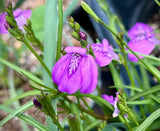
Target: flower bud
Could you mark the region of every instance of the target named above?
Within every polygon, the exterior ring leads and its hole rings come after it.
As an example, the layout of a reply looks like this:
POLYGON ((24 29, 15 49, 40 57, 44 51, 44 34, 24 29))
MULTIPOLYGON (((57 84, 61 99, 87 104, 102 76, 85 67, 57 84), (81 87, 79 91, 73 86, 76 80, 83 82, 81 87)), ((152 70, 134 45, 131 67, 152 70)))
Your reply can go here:
POLYGON ((74 30, 71 34, 75 39, 80 40, 80 36, 79 33, 78 33, 75 31, 74 30))
POLYGON ((74 23, 74 21, 73 17, 69 16, 67 16, 67 20, 70 22, 74 23))
POLYGON ((80 25, 76 22, 75 21, 75 26, 74 30, 77 32, 81 31, 80 30, 80 25))
POLYGON ((90 15, 91 15, 93 19, 97 22, 99 22, 101 20, 94 12, 86 3, 82 1, 81 4, 82 8, 90 15))
POLYGON ((41 108, 42 109, 41 103, 35 98, 33 99, 33 103, 37 108, 41 108))
POLYGON ((79 33, 80 37, 80 39, 87 40, 87 36, 84 32, 80 31, 79 33))

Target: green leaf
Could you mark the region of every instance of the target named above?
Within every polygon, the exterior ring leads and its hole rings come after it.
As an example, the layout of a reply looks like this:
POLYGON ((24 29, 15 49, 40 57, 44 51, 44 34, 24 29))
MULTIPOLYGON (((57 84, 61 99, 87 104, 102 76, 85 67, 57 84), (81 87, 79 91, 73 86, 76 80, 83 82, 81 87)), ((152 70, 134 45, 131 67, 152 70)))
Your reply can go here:
POLYGON ((40 91, 36 91, 33 90, 29 91, 25 93, 18 95, 17 96, 6 101, 5 102, 3 105, 6 105, 4 106, 8 105, 17 100, 20 99, 30 96, 38 95, 41 94, 40 91))
POLYGON ((150 95, 151 98, 155 101, 160 104, 160 98, 153 95, 150 95))
POLYGON ((2 126, 10 120, 16 116, 17 116, 22 113, 25 112, 25 111, 33 106, 33 102, 31 99, 31 101, 22 106, 17 109, 13 111, 6 117, 1 121, 0 126, 2 126))
POLYGON ((125 88, 130 89, 140 92, 144 91, 142 89, 131 86, 123 85, 121 86, 117 86, 119 87, 114 86, 110 86, 110 88, 115 88, 115 87, 119 89, 120 88, 125 88))
MULTIPOLYGON (((150 63, 149 61, 145 61, 146 64, 148 65, 155 75, 154 76, 156 75, 159 79, 156 80, 159 80, 160 78, 160 71, 155 67, 151 64, 150 63)), ((146 68, 145 65, 144 67, 146 68)))
MULTIPOLYGON (((47 0, 46 2, 45 9, 45 13, 44 30, 44 51, 43 55, 44 61, 47 66, 50 69, 48 70, 52 70, 53 66, 56 61, 56 56, 57 42, 57 35, 58 23, 58 19, 57 4, 58 0, 47 0)), ((43 75, 43 79, 44 85, 48 86, 49 87, 54 88, 52 80, 46 71, 44 69, 43 75)), ((57 129, 56 125, 54 125, 50 117, 47 117, 47 125, 50 130, 52 130, 56 131, 57 129)), ((54 109, 56 113, 56 99, 51 101, 54 108, 54 109)))
POLYGON ((35 76, 31 73, 25 70, 24 70, 17 66, 7 61, 2 58, 0 58, 0 62, 9 67, 20 73, 24 75, 31 80, 32 80, 38 83, 43 84, 42 80, 41 80, 35 76))
POLYGON ((132 101, 137 99, 143 96, 145 96, 156 92, 160 90, 160 85, 156 85, 158 86, 155 86, 149 89, 143 91, 132 96, 128 98, 128 101, 132 101))
POLYGON ((119 88, 120 87, 124 87, 121 85, 123 85, 119 75, 112 62, 109 64, 109 66, 112 76, 114 83, 115 87, 119 88))
MULTIPOLYGON (((33 118, 30 116, 26 116, 22 114, 18 114, 20 115, 17 115, 17 117, 29 124, 36 128, 40 131, 51 131, 49 129, 44 126, 44 125, 37 121, 33 118)), ((2 105, 0 105, 0 109, 5 111, 9 113, 12 113, 14 110, 2 105)))
POLYGON ((137 131, 146 131, 147 128, 150 127, 150 126, 153 122, 154 121, 158 118, 160 117, 160 109, 159 109, 155 111, 150 115, 150 116, 145 119, 145 121, 143 121, 141 125, 135 130, 137 131))
POLYGON ((148 100, 135 101, 131 101, 127 102, 127 104, 132 105, 136 105, 149 104, 150 104, 154 102, 150 99, 146 99, 148 100))

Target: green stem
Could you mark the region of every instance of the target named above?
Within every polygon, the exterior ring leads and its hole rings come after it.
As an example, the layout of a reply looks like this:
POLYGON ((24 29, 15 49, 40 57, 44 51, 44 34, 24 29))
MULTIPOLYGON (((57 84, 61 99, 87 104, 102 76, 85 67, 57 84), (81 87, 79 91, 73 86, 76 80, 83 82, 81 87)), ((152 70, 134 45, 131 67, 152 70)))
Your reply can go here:
POLYGON ((98 84, 96 88, 98 92, 98 96, 101 96, 101 92, 99 87, 98 84))
POLYGON ((107 120, 107 118, 94 113, 95 112, 92 112, 82 107, 82 105, 78 104, 77 103, 78 108, 82 111, 94 117, 95 118, 103 120, 107 120))
POLYGON ((135 87, 135 84, 133 79, 132 78, 131 72, 130 71, 126 63, 125 65, 124 65, 128 74, 132 87, 135 87))
POLYGON ((62 34, 63 22, 63 13, 62 4, 62 0, 58 0, 58 10, 59 18, 58 31, 58 37, 57 46, 57 50, 56 61, 58 61, 60 59, 61 51, 62 38, 62 34))
POLYGON ((129 129, 129 131, 132 131, 132 128, 131 127, 124 116, 125 115, 121 115, 121 116, 129 129))
POLYGON ((22 40, 24 43, 28 48, 35 56, 42 65, 49 75, 51 78, 51 72, 50 71, 41 58, 35 51, 28 42, 24 39, 22 40))
MULTIPOLYGON (((101 116, 97 114, 90 110, 88 110, 84 108, 83 108, 81 104, 76 104, 77 106, 81 111, 86 113, 98 119, 104 120, 108 120, 107 119, 106 115, 105 117, 103 116, 101 116)), ((66 99, 70 104, 74 103, 72 101, 68 99, 64 96, 65 97, 65 101, 66 99)), ((64 94, 63 93, 63 95, 64 95, 64 94)), ((58 94, 58 96, 59 96, 59 95, 58 94)))
POLYGON ((160 6, 160 2, 157 0, 153 0, 158 4, 156 5, 160 6))
POLYGON ((106 28, 116 37, 117 37, 117 34, 113 31, 101 20, 97 21, 100 23, 106 28))
POLYGON ((88 108, 88 110, 92 111, 92 109, 85 100, 84 98, 83 100, 83 96, 81 99, 86 107, 88 108))
POLYGON ((53 123, 55 123, 60 130, 60 131, 64 131, 63 127, 61 126, 59 122, 55 117, 54 115, 50 114, 51 120, 52 118, 53 123))

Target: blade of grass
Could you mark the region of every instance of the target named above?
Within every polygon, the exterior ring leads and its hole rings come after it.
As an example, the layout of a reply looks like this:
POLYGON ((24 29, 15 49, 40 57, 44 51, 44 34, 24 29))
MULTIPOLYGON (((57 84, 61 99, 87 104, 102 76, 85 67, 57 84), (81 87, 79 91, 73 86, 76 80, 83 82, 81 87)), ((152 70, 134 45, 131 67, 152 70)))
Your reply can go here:
POLYGON ((31 99, 31 101, 22 106, 17 109, 13 111, 6 117, 2 120, 1 119, 0 126, 1 127, 2 126, 10 120, 16 116, 24 112, 28 109, 32 107, 33 106, 33 102, 31 99))
MULTIPOLYGON (((40 123, 30 116, 26 116, 22 114, 18 114, 20 115, 16 115, 16 116, 25 122, 31 125, 36 128, 40 131, 51 131, 49 129, 44 126, 44 125, 40 123)), ((0 105, 0 109, 7 112, 8 113, 12 113, 14 110, 2 105, 0 105)))
POLYGON ((150 104, 154 102, 150 99, 146 99, 146 100, 133 101, 126 102, 128 103, 126 104, 133 105, 137 105, 150 104))
MULTIPOLYGON (((46 3, 45 8, 45 12, 44 29, 44 52, 43 57, 44 55, 44 61, 45 63, 51 72, 54 63, 56 62, 56 56, 57 42, 57 31, 58 27, 57 4, 58 0, 47 0, 46 3)), ((52 80, 46 71, 44 69, 43 75, 43 79, 44 85, 45 85, 51 88, 54 88, 52 82, 53 84, 52 80)), ((56 131, 57 129, 57 128, 55 124, 54 125, 51 118, 47 116, 47 125, 50 130, 52 130, 56 131)), ((52 100, 52 105, 56 113, 56 100, 52 100)))
MULTIPOLYGON (((9 68, 8 71, 8 84, 10 91, 10 99, 8 100, 10 100, 17 96, 17 94, 14 82, 14 74, 13 69, 9 68)), ((24 121, 20 121, 20 123, 22 127, 23 131, 28 131, 28 128, 25 122, 24 124, 24 121)), ((15 101, 14 103, 11 104, 16 108, 19 108, 20 106, 20 105, 19 101, 15 101)))
POLYGON ((20 68, 17 66, 7 61, 2 58, 0 58, 0 62, 9 67, 22 74, 23 74, 31 80, 32 80, 38 83, 43 84, 42 80, 41 80, 35 76, 31 73, 27 71, 22 69, 23 68, 20 68))
POLYGON ((156 92, 160 90, 160 85, 156 85, 158 86, 155 86, 149 89, 143 91, 132 96, 128 98, 128 101, 132 101, 137 99, 143 96, 145 96, 156 92))
POLYGON ((150 116, 145 119, 145 121, 143 121, 141 125, 135 130, 137 131, 146 131, 147 128, 150 127, 150 126, 153 122, 154 121, 158 118, 160 117, 160 109, 159 109, 155 111, 150 115, 150 116))
POLYGON ((58 61, 60 59, 61 51, 62 38, 62 34, 63 22, 63 13, 62 4, 62 0, 58 0, 58 10, 59 18, 58 31, 58 35, 57 46, 57 50, 56 61, 58 61))
POLYGON ((8 105, 17 100, 20 99, 30 96, 38 95, 42 93, 40 91, 36 91, 32 90, 30 91, 29 91, 19 95, 17 95, 14 97, 4 102, 6 103, 2 104, 6 106, 7 105, 8 105))
POLYGON ((112 62, 109 64, 109 67, 112 75, 115 87, 117 87, 119 90, 119 87, 124 87, 121 85, 123 85, 119 75, 112 62))
POLYGON ((120 88, 125 88, 130 89, 140 92, 144 91, 142 89, 130 86, 126 85, 123 85, 118 87, 114 86, 110 86, 110 88, 115 88, 115 87, 119 89, 120 88))

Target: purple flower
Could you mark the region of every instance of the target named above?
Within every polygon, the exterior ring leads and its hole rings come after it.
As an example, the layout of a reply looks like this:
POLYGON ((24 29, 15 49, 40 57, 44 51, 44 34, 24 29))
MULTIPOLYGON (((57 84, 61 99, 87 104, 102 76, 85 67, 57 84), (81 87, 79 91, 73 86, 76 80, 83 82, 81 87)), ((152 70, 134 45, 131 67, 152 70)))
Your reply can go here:
POLYGON ((58 85, 58 90, 62 92, 67 92, 68 94, 72 94, 80 90, 81 93, 90 93, 94 91, 97 85, 98 70, 94 59, 91 55, 87 54, 87 50, 83 48, 79 47, 67 47, 64 51, 68 53, 62 57, 57 62, 54 66, 52 70, 52 78, 54 83, 58 85))
MULTIPOLYGON (((26 19, 31 17, 31 11, 29 10, 22 11, 19 9, 15 9, 17 10, 13 11, 13 14, 17 23, 18 27, 23 30, 23 25, 26 24, 26 19)), ((7 30, 7 29, 9 26, 5 18, 6 14, 7 15, 6 11, 4 14, 3 12, 0 16, 0 32, 1 34, 5 34, 9 33, 7 30)))
MULTIPOLYGON (((154 31, 149 25, 142 23, 137 23, 128 31, 128 35, 131 39, 131 41, 129 41, 128 46, 135 52, 140 53, 146 55, 150 54, 153 50, 154 49, 156 44, 160 44, 160 41, 155 38, 155 33, 152 32, 154 31)), ((133 61, 131 62, 136 62, 138 61, 137 57, 134 57, 136 56, 130 53, 128 54, 129 60, 133 61)), ((137 55, 142 59, 145 56, 137 55)))
MULTIPOLYGON (((146 32, 150 32, 150 33, 154 31, 149 25, 143 23, 137 22, 128 32, 128 37, 129 35, 130 39, 134 39, 140 36, 145 35, 146 35, 146 32)), ((153 36, 156 34, 152 34, 153 36)))
POLYGON ((111 96, 107 95, 106 94, 102 95, 102 99, 103 98, 108 102, 114 106, 114 111, 112 115, 113 117, 117 117, 119 113, 119 108, 118 110, 117 104, 118 100, 119 100, 117 96, 118 95, 118 91, 116 94, 116 97, 111 96))
POLYGON ((103 67, 104 66, 108 65, 113 59, 118 60, 119 60, 119 59, 118 55, 114 52, 112 46, 110 46, 108 41, 105 39, 103 39, 102 43, 95 43, 91 44, 91 47, 93 51, 95 56, 95 60, 99 66, 103 67))

